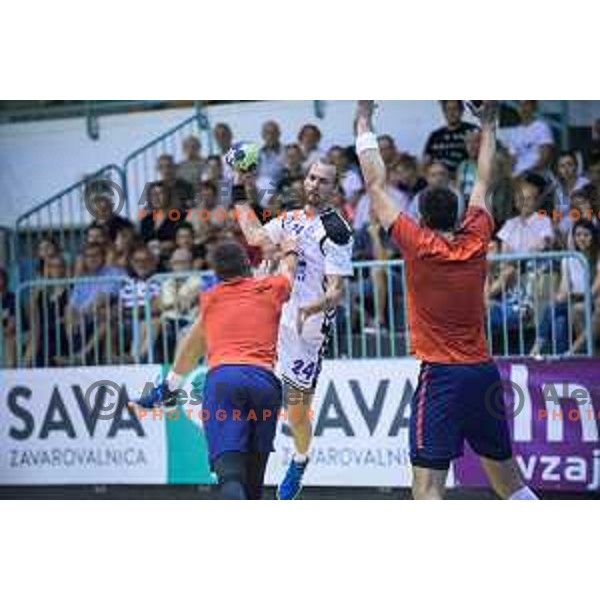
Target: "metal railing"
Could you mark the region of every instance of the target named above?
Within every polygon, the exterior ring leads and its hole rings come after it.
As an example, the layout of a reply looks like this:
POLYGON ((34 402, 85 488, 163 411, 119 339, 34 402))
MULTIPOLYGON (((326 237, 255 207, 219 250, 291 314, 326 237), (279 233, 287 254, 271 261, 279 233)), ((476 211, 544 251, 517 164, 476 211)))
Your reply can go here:
POLYGON ((94 277, 36 280, 21 283, 17 289, 16 329, 17 333, 17 367, 49 367, 141 363, 144 344, 141 332, 141 323, 144 317, 143 305, 135 302, 129 304, 123 292, 132 281, 126 276, 98 276, 94 277))
MULTIPOLYGON (((198 315, 199 294, 217 283, 214 275, 208 271, 156 274, 142 283, 127 277, 109 277, 31 281, 19 285, 17 296, 17 357, 19 366, 54 366, 80 364, 169 363, 173 361, 177 344, 198 315), (68 308, 75 298, 88 298, 85 308, 71 314, 68 308), (88 300, 95 295, 86 286, 94 288, 99 299, 95 303, 88 300)), ((489 262, 488 290, 497 290, 488 297, 485 323, 489 352, 496 357, 523 357, 535 352, 548 358, 575 354, 591 356, 594 350, 591 284, 575 290, 573 280, 590 282, 590 269, 584 256, 575 252, 549 252, 538 254, 491 255, 489 262)), ((333 321, 326 358, 379 358, 408 356, 410 352, 406 305, 405 270, 403 260, 357 262, 333 321)))
POLYGON ((144 190, 147 184, 157 179, 156 165, 160 155, 167 154, 172 155, 176 163, 182 159, 182 148, 183 140, 190 135, 194 135, 200 138, 204 148, 208 148, 208 153, 212 155, 213 143, 209 121, 205 114, 198 110, 195 115, 185 120, 165 133, 128 155, 123 164, 124 182, 126 195, 132 199, 132 206, 141 207, 145 201, 144 197, 144 190))
MULTIPOLYGON (((32 279, 35 275, 35 263, 38 246, 43 239, 53 239, 68 257, 74 258, 82 244, 84 228, 94 220, 94 215, 86 205, 86 198, 89 204, 90 194, 99 191, 100 181, 108 180, 114 182, 122 189, 124 185, 123 171, 116 165, 108 165, 48 199, 19 217, 16 222, 15 241, 18 271, 20 281, 32 279)), ((129 204, 126 196, 124 196, 125 206, 129 204)), ((109 188, 108 193, 113 193, 109 188)))

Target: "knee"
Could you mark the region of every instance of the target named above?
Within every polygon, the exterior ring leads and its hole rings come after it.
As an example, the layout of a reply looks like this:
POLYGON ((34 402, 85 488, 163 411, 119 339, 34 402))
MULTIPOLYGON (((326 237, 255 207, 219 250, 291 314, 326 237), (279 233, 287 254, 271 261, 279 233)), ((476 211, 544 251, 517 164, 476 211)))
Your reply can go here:
POLYGON ((432 481, 424 481, 414 480, 412 487, 412 495, 415 500, 439 500, 443 499, 443 489, 432 481))

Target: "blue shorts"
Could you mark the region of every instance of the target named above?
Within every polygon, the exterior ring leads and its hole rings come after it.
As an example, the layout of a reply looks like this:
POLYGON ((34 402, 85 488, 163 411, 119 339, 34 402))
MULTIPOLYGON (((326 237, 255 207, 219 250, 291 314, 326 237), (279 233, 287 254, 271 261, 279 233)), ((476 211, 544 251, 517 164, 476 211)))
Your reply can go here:
POLYGON ((203 396, 204 426, 211 462, 225 452, 272 452, 279 410, 282 403, 282 389, 280 380, 270 371, 264 368, 250 365, 221 365, 210 370, 207 375, 203 396))
POLYGON ((418 385, 412 400, 410 427, 410 448, 412 465, 419 467, 444 470, 448 469, 452 460, 462 455, 465 439, 477 455, 500 461, 509 459, 512 455, 511 441, 503 401, 497 406, 498 393, 502 397, 502 384, 497 367, 493 362, 467 365, 461 364, 437 364, 424 362, 421 367, 418 385))

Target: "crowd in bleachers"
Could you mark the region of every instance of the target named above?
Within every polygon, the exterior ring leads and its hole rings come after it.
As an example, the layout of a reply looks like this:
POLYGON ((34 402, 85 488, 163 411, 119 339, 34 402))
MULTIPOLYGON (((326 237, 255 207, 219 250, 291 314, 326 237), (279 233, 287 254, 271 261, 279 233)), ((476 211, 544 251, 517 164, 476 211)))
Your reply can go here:
MULTIPOLYGON (((162 154, 156 163, 156 180, 146 187, 146 204, 137 223, 113 213, 111 199, 98 193, 94 199, 96 219, 86 228, 79 254, 70 261, 54 236, 45 237, 38 244, 34 277, 48 281, 70 277, 82 278, 72 284, 36 286, 23 307, 22 365, 31 366, 149 360, 148 351, 152 347, 154 360, 169 358, 179 336, 197 315, 198 292, 215 283, 206 272, 211 249, 222 239, 233 238, 245 243, 238 223, 229 216, 231 173, 223 158, 235 139, 235 132, 226 123, 218 123, 213 132, 219 153, 205 157, 199 139, 193 135, 183 140, 183 160, 177 163, 172 155, 162 154), (173 273, 175 277, 153 278, 158 273, 173 273), (173 210, 179 211, 180 218, 172 219, 173 210)), ((552 130, 538 114, 535 101, 521 101, 517 113, 506 110, 513 126, 501 129, 492 206, 497 228, 489 253, 517 254, 566 249, 579 251, 588 267, 587 275, 579 260, 520 260, 491 263, 486 292, 489 311, 489 329, 497 348, 523 354, 583 352, 585 344, 583 293, 590 288, 599 309, 594 311, 594 331, 600 339, 600 120, 594 126, 594 144, 584 152, 559 152, 552 130), (520 351, 514 351, 515 337, 520 337, 520 351)), ((352 146, 322 148, 320 128, 313 124, 303 125, 293 143, 282 144, 280 126, 275 120, 263 123, 258 171, 244 176, 245 191, 261 221, 303 204, 303 180, 309 166, 320 159, 336 166, 339 184, 331 201, 355 228, 354 258, 358 261, 401 258, 373 217, 352 146)), ((441 101, 442 124, 425 138, 421 157, 403 151, 402 141, 384 133, 379 136, 380 150, 387 169, 388 192, 401 210, 418 220, 418 195, 427 187, 449 187, 455 191, 465 209, 477 175, 479 128, 465 120, 461 101, 441 101)), ((378 267, 350 283, 351 303, 361 302, 360 324, 351 310, 339 313, 339 327, 390 333, 404 328, 403 312, 387 303, 402 305, 402 284, 397 273, 378 267)), ((3 355, 4 365, 13 366, 17 354, 15 328, 17 306, 3 267, 0 274, 3 355)), ((261 261, 258 249, 248 248, 254 265, 261 261)))

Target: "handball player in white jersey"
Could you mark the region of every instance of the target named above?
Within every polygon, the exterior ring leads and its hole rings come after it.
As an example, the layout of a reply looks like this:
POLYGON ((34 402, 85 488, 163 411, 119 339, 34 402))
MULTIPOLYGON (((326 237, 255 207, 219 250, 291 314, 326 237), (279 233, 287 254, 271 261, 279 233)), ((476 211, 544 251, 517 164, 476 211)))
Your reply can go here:
POLYGON ((278 499, 296 499, 301 489, 303 475, 307 465, 311 439, 311 424, 308 416, 336 308, 344 294, 344 278, 352 275, 352 252, 353 236, 351 227, 328 202, 337 185, 336 170, 333 165, 317 162, 312 165, 304 181, 306 204, 303 210, 289 211, 263 225, 249 213, 252 209, 246 205, 242 186, 235 186, 234 197, 241 227, 249 244, 266 248, 279 245, 287 236, 296 239, 298 254, 296 275, 290 299, 283 309, 278 338, 278 372, 284 384, 284 394, 294 441, 295 452, 283 480, 278 489, 278 499))

